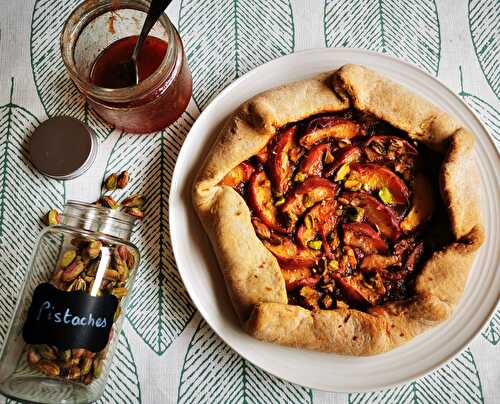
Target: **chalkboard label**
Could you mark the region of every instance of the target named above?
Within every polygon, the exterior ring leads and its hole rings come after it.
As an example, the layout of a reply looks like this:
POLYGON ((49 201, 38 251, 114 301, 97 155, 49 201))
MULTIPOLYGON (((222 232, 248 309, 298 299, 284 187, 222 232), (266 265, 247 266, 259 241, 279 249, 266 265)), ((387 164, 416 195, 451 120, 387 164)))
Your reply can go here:
POLYGON ((81 291, 75 291, 69 292, 60 290, 48 283, 42 283, 36 287, 26 322, 23 328, 23 339, 30 344, 46 344, 53 345, 62 350, 77 348, 83 348, 93 352, 101 351, 107 345, 110 331, 113 324, 113 319, 119 300, 113 295, 98 296, 91 296, 81 291))

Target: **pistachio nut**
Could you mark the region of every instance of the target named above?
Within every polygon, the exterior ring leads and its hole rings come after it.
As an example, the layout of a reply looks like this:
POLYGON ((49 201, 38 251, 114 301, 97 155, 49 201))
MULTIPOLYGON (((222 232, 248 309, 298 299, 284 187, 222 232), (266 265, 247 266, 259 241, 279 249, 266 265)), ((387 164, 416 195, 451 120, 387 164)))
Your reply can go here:
POLYGON ((128 259, 129 253, 128 249, 126 246, 120 245, 115 250, 118 254, 119 257, 124 261, 125 261, 128 259))
POLYGON ((121 189, 124 189, 127 185, 129 181, 129 175, 128 171, 124 171, 120 173, 117 180, 117 187, 121 189))
POLYGON ((82 380, 82 383, 86 385, 88 385, 92 383, 93 379, 92 373, 91 375, 90 373, 86 375, 85 376, 82 380))
POLYGON ((104 273, 102 278, 113 281, 119 280, 120 276, 119 272, 115 270, 111 269, 107 269, 104 273))
POLYGON ((124 199, 121 203, 122 206, 125 207, 131 208, 135 207, 139 208, 143 206, 145 202, 145 201, 144 197, 139 194, 134 194, 124 199))
POLYGON ((56 360, 57 358, 57 351, 53 348, 47 345, 40 345, 38 349, 38 351, 42 358, 43 358, 47 360, 56 360))
POLYGON ((36 365, 37 369, 46 375, 54 377, 59 375, 60 373, 60 368, 57 364, 53 362, 48 360, 42 359, 36 365))
POLYGON ((130 270, 134 268, 135 262, 135 258, 133 254, 129 251, 128 252, 128 256, 126 261, 127 267, 130 270))
POLYGON ((69 361, 71 358, 71 356, 72 354, 70 349, 62 351, 60 351, 59 354, 60 359, 65 362, 69 361))
POLYGON ((86 350, 82 348, 79 348, 75 349, 71 349, 71 352, 72 358, 80 359, 86 352, 86 350))
POLYGON ((102 243, 98 240, 94 240, 89 243, 89 244, 85 250, 85 251, 87 255, 90 259, 94 259, 98 257, 100 253, 102 247, 102 243))
POLYGON ((116 189, 117 185, 117 175, 114 173, 113 173, 107 177, 104 182, 104 188, 108 191, 113 191, 116 189))
POLYGON ((72 249, 67 251, 63 254, 61 261, 61 267, 64 268, 68 267, 73 261, 76 257, 77 253, 76 250, 72 249))
POLYGON ((73 280, 81 274, 85 268, 85 266, 83 262, 79 259, 75 259, 64 271, 61 276, 61 279, 66 282, 69 282, 73 280))
POLYGON ((128 207, 124 209, 124 212, 139 219, 142 219, 144 216, 144 212, 138 208, 136 207, 128 207))
POLYGON ((49 226, 59 224, 61 221, 60 214, 57 210, 53 209, 51 209, 46 215, 44 219, 44 223, 49 226))
POLYGON ((95 277, 96 275, 99 263, 98 261, 92 261, 87 267, 85 272, 87 277, 95 277))
POLYGON ((100 377, 100 376, 102 372, 102 359, 98 358, 97 358, 93 360, 92 369, 93 367, 93 373, 96 378, 100 377))
POLYGON ((27 358, 29 363, 32 364, 36 364, 40 361, 41 357, 40 356, 36 351, 34 347, 30 347, 27 353, 27 358))
POLYGON ((87 238, 83 237, 76 237, 72 239, 70 243, 74 246, 78 248, 82 247, 88 243, 89 241, 87 238))
POLYGON ((80 277, 77 277, 70 285, 66 290, 69 291, 85 291, 87 285, 85 281, 85 280, 80 277))
POLYGON ((342 181, 347 175, 350 171, 350 166, 348 165, 350 164, 344 163, 338 170, 334 180, 337 182, 338 181, 342 181))
POLYGON ((101 204, 102 202, 102 206, 107 207, 112 209, 116 209, 118 208, 118 204, 114 198, 112 196, 106 195, 107 196, 102 196, 100 199, 101 204))
POLYGON ((125 281, 128 279, 129 275, 129 272, 126 263, 122 261, 116 264, 116 268, 120 275, 120 281, 125 281))
POLYGON ((66 377, 67 379, 71 380, 75 380, 80 378, 81 374, 81 370, 79 367, 75 366, 70 368, 66 377))
POLYGON ((92 358, 85 358, 82 360, 81 367, 81 374, 83 375, 87 375, 90 371, 91 370, 93 361, 92 358))
POLYGON ((114 288, 110 293, 118 298, 120 298, 126 296, 128 292, 128 289, 123 287, 121 288, 114 288))

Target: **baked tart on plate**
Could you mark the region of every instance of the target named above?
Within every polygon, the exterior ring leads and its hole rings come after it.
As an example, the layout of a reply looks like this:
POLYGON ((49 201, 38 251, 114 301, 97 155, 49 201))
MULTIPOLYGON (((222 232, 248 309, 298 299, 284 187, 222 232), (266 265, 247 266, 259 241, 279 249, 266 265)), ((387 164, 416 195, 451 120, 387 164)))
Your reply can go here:
POLYGON ((478 177, 473 158, 474 137, 459 123, 427 101, 363 66, 345 65, 338 70, 266 91, 245 102, 225 123, 192 187, 194 206, 213 245, 231 300, 245 330, 258 339, 289 346, 348 355, 371 355, 391 350, 448 318, 461 296, 476 252, 484 240, 479 208, 478 177))

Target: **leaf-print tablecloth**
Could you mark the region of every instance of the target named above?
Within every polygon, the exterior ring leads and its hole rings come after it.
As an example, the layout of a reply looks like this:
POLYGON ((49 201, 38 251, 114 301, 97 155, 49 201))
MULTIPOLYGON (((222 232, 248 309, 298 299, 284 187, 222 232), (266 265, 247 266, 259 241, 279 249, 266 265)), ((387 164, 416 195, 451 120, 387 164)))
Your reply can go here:
POLYGON ((445 83, 479 114, 500 147, 500 117, 499 112, 500 80, 499 52, 500 2, 496 0, 174 0, 167 13, 181 33, 194 79, 193 100, 181 118, 167 129, 150 136, 136 136, 113 130, 89 109, 65 74, 59 54, 58 40, 63 21, 79 0, 0 0, 0 346, 4 339, 33 243, 40 228, 38 218, 51 207, 61 208, 66 199, 95 200, 99 193, 99 184, 106 173, 128 168, 133 176, 133 191, 148 194, 147 217, 133 236, 144 257, 107 388, 101 403, 385 403, 500 403, 500 310, 468 348, 449 364, 420 380, 388 390, 362 394, 337 394, 315 391, 282 381, 253 366, 233 352, 204 322, 191 303, 176 269, 169 238, 168 207, 169 186, 177 154, 191 125, 214 96, 235 79, 256 66, 285 54, 313 47, 359 47, 389 54, 416 64, 445 83), (26 145, 32 129, 46 118, 60 114, 69 114, 85 121, 95 129, 101 144, 96 164, 83 177, 67 182, 50 180, 38 174, 28 162, 26 145))

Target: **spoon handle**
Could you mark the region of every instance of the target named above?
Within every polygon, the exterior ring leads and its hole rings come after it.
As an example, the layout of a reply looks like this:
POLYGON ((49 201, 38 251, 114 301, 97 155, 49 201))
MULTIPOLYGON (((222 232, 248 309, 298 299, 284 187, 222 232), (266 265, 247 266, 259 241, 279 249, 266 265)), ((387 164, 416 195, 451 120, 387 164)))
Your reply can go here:
POLYGON ((133 51, 132 58, 137 63, 138 56, 141 48, 145 39, 156 22, 171 2, 173 0, 152 0, 144 23, 140 34, 133 51))

